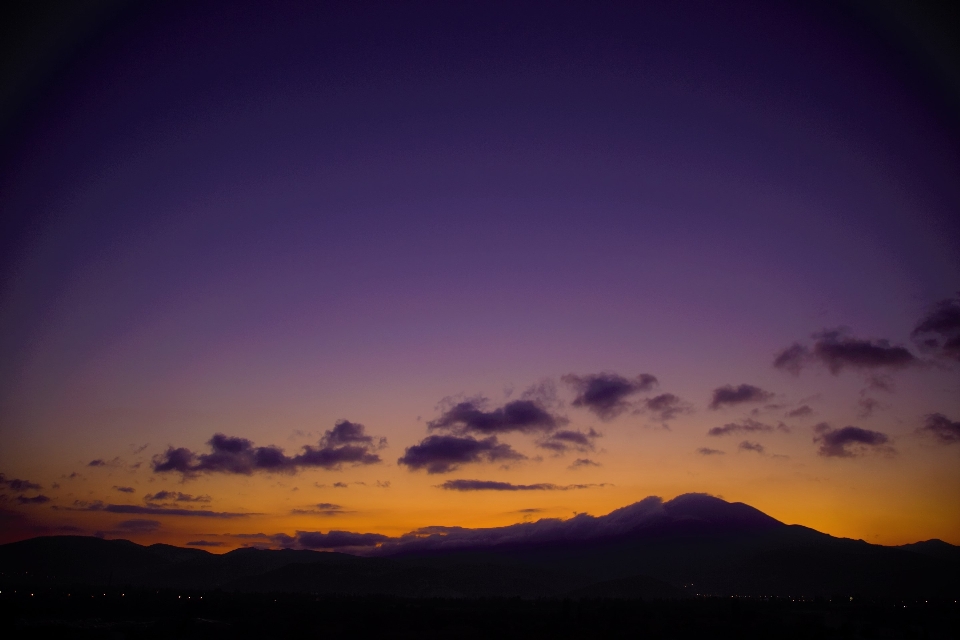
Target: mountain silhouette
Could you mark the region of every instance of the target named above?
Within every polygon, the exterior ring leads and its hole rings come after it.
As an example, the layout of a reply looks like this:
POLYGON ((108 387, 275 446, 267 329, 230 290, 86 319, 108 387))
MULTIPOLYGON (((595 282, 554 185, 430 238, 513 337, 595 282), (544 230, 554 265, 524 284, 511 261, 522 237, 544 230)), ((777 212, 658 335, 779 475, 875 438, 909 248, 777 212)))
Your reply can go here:
POLYGON ((141 546, 129 541, 77 536, 40 537, 0 546, 0 581, 3 585, 58 586, 85 585, 338 595, 388 595, 410 597, 487 597, 491 596, 661 599, 699 595, 788 596, 955 597, 960 594, 960 548, 937 539, 893 548, 830 536, 806 527, 784 524, 752 507, 701 494, 685 494, 667 502, 651 497, 599 517, 581 514, 567 520, 548 519, 489 529, 433 527, 392 539, 364 556, 304 549, 273 550, 245 548, 218 555, 199 549, 185 549, 163 544, 141 546))

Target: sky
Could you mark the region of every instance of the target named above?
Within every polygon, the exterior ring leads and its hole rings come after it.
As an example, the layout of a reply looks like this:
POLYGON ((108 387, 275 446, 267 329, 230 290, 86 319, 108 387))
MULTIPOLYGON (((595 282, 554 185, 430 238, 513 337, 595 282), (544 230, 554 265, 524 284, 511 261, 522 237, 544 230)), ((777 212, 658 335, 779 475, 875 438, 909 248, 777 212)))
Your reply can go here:
POLYGON ((248 545, 349 549, 433 526, 480 528, 611 511, 649 497, 704 493, 751 505, 781 521, 890 546, 934 538, 960 543, 960 73, 950 57, 951 23, 922 3, 692 2, 626 3, 97 3, 16 14, 6 37, 0 174, 0 543, 39 535, 81 534, 227 550, 248 545))

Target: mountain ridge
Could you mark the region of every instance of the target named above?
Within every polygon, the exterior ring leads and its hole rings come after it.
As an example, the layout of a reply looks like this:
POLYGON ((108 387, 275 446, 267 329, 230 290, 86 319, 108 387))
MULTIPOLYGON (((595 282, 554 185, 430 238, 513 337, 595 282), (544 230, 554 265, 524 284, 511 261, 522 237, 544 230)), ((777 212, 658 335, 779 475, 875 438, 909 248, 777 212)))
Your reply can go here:
POLYGON ((651 497, 598 517, 581 514, 567 520, 548 519, 491 529, 431 527, 389 540, 363 554, 324 550, 239 548, 223 554, 162 544, 144 546, 128 541, 79 536, 44 536, 0 546, 0 579, 6 587, 18 585, 45 586, 93 585, 251 592, 286 592, 351 595, 394 595, 406 597, 577 597, 672 598, 700 595, 754 595, 817 596, 841 593, 882 597, 956 597, 960 592, 960 548, 935 539, 892 548, 833 536, 799 525, 787 525, 744 503, 731 503, 703 494, 686 494, 668 502, 651 497))

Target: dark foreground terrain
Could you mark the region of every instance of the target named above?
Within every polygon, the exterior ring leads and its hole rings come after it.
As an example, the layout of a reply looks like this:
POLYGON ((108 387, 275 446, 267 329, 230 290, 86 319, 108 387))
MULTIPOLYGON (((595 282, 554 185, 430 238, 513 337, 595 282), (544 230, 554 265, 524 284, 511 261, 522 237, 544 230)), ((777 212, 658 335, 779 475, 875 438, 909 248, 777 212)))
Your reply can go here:
POLYGON ((244 594, 220 592, 69 590, 21 591, 0 593, 0 614, 5 638, 105 638, 118 639, 202 638, 206 639, 359 637, 430 638, 876 638, 960 639, 960 606, 951 601, 860 601, 843 597, 798 601, 789 599, 705 598, 662 600, 572 598, 527 600, 518 598, 414 599, 391 597, 324 597, 290 594, 244 594))

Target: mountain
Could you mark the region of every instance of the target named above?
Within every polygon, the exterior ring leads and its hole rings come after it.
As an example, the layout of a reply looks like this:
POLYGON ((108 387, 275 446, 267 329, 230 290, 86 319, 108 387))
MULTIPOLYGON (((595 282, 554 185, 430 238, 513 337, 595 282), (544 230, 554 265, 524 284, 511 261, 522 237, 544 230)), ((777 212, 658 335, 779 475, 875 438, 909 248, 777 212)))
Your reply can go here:
POLYGON ((960 547, 955 546, 938 539, 932 539, 915 543, 902 545, 898 548, 932 557, 955 562, 960 562, 960 547))
POLYGON ((582 514, 564 521, 549 519, 490 529, 430 528, 388 541, 368 556, 301 549, 268 550, 245 548, 220 555, 159 544, 143 546, 127 541, 74 536, 41 537, 0 546, 0 581, 4 588, 15 585, 46 586, 95 585, 237 591, 420 597, 476 597, 675 598, 696 595, 735 595, 826 596, 839 594, 884 597, 955 597, 960 594, 960 548, 938 540, 897 547, 874 546, 863 541, 836 538, 802 526, 785 524, 747 505, 698 494, 688 494, 667 502, 652 497, 599 517, 582 514))

